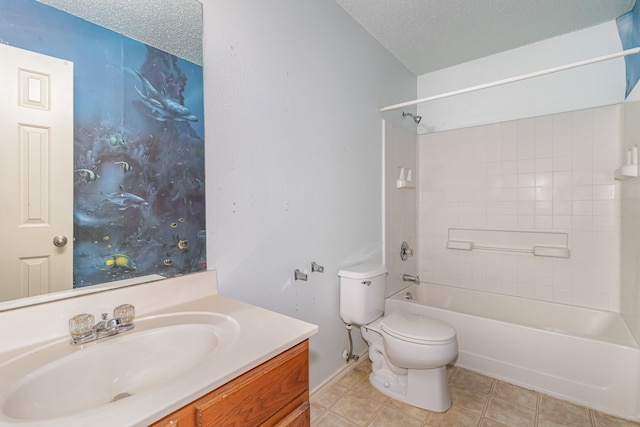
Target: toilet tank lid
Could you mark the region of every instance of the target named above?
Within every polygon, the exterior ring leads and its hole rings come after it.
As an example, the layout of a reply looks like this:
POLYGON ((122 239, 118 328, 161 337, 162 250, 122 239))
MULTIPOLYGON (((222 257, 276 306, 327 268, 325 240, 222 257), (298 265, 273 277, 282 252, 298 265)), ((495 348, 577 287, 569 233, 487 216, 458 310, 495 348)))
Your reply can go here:
POLYGON ((387 267, 384 265, 369 263, 365 263, 363 264, 359 264, 344 268, 338 271, 338 275, 341 277, 355 279, 361 279, 370 278, 385 274, 388 272, 387 267))

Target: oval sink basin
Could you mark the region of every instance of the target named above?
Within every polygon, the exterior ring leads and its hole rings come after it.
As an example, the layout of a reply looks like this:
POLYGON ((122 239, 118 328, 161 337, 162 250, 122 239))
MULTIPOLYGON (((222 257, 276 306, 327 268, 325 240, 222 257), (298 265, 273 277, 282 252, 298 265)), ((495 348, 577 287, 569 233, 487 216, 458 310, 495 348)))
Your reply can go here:
POLYGON ((0 378, 3 378, 0 394, 3 400, 2 411, 4 416, 21 420, 36 420, 53 419, 81 413, 119 400, 132 398, 141 393, 153 392, 156 388, 170 386, 170 382, 177 379, 223 350, 238 335, 239 327, 232 318, 212 313, 179 313, 152 317, 136 320, 134 329, 108 338, 80 346, 73 346, 67 340, 41 347, 0 366, 0 378))

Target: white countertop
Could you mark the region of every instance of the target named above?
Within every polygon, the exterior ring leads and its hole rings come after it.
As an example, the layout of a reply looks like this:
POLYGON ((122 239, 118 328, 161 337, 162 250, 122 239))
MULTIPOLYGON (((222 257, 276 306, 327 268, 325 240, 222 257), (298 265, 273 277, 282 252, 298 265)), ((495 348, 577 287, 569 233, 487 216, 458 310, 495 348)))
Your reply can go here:
MULTIPOLYGON (((136 318, 140 319, 158 314, 182 312, 210 312, 227 316, 235 321, 239 329, 237 338, 214 352, 209 359, 167 384, 79 414, 52 420, 22 420, 8 418, 0 414, 0 426, 45 426, 49 427, 122 426, 145 426, 165 416, 315 334, 318 330, 317 326, 229 298, 217 294, 215 271, 172 279, 167 279, 151 284, 110 291, 94 301, 100 301, 98 310, 124 303, 136 304, 136 318)), ((0 346, 0 364, 22 352, 46 343, 69 339, 68 332, 60 334, 59 329, 66 329, 66 322, 81 305, 86 312, 90 312, 90 301, 73 301, 65 300, 42 305, 38 311, 32 307, 0 313, 0 321, 3 331, 10 325, 19 325, 18 319, 26 323, 8 335, 9 339, 0 346), (52 312, 64 312, 54 317, 64 317, 63 328, 55 327, 57 332, 38 337, 32 325, 39 323, 32 318, 38 312, 48 319, 52 312), (25 340, 20 341, 20 332, 25 335, 25 340), (26 309, 29 313, 19 312, 26 309)), ((60 384, 60 393, 74 384, 60 384)), ((105 340, 118 340, 118 335, 105 340)))

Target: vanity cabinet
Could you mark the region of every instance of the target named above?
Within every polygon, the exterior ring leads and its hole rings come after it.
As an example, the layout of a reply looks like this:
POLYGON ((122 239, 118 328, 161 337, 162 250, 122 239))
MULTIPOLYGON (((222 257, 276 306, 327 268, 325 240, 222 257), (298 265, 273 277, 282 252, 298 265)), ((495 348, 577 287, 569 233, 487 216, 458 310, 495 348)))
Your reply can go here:
POLYGON ((208 427, 233 426, 244 427, 267 426, 290 427, 310 427, 310 412, 308 382, 309 355, 308 350, 308 339, 280 354, 151 425, 151 427, 208 427))

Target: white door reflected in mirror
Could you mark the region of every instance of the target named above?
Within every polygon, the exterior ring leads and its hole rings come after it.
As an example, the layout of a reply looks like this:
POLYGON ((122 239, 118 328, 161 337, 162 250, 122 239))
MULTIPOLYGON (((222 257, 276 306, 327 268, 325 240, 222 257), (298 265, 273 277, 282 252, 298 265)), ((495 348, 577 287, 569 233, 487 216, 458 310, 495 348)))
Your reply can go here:
POLYGON ((0 80, 4 88, 0 103, 0 135, 4 135, 0 147, 0 156, 6 160, 0 170, 0 178, 4 188, 0 195, 2 221, 8 234, 0 252, 0 269, 5 277, 0 288, 0 302, 73 288, 73 242, 59 245, 59 238, 73 235, 73 143, 73 89, 73 66, 71 62, 0 44, 0 80))

